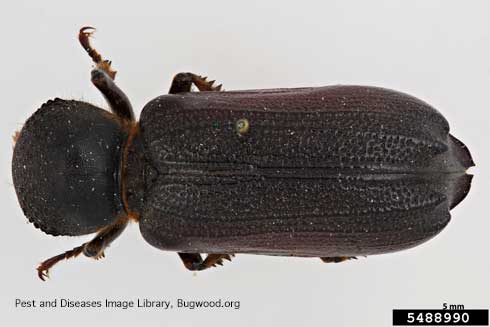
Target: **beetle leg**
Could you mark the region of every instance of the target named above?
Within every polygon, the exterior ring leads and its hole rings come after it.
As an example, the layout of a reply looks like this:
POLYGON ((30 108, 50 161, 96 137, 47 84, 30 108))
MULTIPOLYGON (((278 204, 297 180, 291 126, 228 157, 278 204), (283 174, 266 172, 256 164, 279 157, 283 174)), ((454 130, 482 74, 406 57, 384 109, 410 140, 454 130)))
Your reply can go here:
POLYGON ((50 258, 42 262, 37 269, 39 278, 44 281, 47 276, 49 279, 49 269, 55 265, 60 261, 67 259, 74 258, 83 253, 85 256, 93 258, 97 260, 101 258, 105 257, 104 251, 124 230, 128 222, 128 217, 122 215, 115 223, 106 227, 102 228, 92 240, 59 255, 50 258))
POLYGON ((135 121, 135 118, 131 103, 128 98, 125 94, 115 83, 110 77, 105 70, 98 68, 94 68, 91 73, 91 81, 103 95, 110 107, 112 112, 124 121, 133 122, 135 121))
POLYGON ((215 80, 207 81, 207 77, 202 77, 198 75, 191 73, 178 73, 174 78, 170 87, 169 94, 175 94, 185 92, 190 92, 193 83, 200 91, 222 91, 222 85, 213 86, 215 80))
POLYGON ((320 257, 321 260, 326 263, 337 263, 353 259, 356 259, 357 261, 357 257, 341 256, 339 257, 320 257))
POLYGON ((124 121, 134 122, 135 118, 131 104, 128 98, 125 94, 114 82, 116 72, 112 69, 110 60, 103 60, 101 54, 91 46, 89 39, 95 30, 93 27, 82 27, 79 32, 79 42, 92 59, 96 66, 91 73, 91 81, 103 95, 110 107, 112 112, 124 121))
POLYGON ((231 257, 235 256, 232 254, 208 254, 204 260, 202 258, 200 254, 196 253, 178 253, 185 266, 189 270, 194 271, 198 271, 207 269, 212 267, 216 267, 216 265, 223 265, 223 260, 231 261, 231 257))

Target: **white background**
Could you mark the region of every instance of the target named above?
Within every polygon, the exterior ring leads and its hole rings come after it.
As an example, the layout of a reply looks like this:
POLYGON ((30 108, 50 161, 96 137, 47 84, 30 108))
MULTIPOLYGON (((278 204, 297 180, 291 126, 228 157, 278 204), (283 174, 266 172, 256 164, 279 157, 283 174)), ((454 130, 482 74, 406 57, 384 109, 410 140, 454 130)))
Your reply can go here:
POLYGON ((8 325, 89 326, 102 323, 121 326, 360 326, 391 326, 391 309, 396 308, 440 308, 443 302, 465 304, 467 308, 488 308, 490 303, 489 259, 488 255, 490 224, 488 213, 490 178, 487 168, 489 164, 490 58, 490 3, 486 1, 293 1, 126 1, 85 1, 7 1, 0 3, 1 51, 1 156, 0 168, 2 223, 0 242, 0 320, 8 325), (185 270, 177 255, 160 251, 145 243, 135 224, 107 251, 107 259, 97 262, 84 258, 62 263, 52 270, 52 279, 45 283, 39 282, 34 269, 41 260, 80 244, 89 238, 49 237, 27 224, 18 205, 11 180, 12 135, 43 102, 54 97, 81 99, 106 108, 102 98, 88 80, 92 63, 76 41, 77 30, 85 24, 98 27, 94 44, 106 57, 113 60, 119 86, 127 92, 138 114, 145 102, 168 90, 172 76, 183 70, 207 75, 223 83, 226 89, 314 86, 333 84, 358 84, 382 86, 406 92, 427 101, 440 110, 450 122, 452 133, 469 147, 476 163, 473 186, 467 199, 452 212, 453 220, 441 234, 429 242, 411 250, 339 264, 323 264, 320 260, 240 255, 230 264, 195 275, 185 270), (55 298, 86 299, 231 299, 241 301, 241 309, 187 310, 32 309, 15 308, 15 298, 42 300, 55 298))

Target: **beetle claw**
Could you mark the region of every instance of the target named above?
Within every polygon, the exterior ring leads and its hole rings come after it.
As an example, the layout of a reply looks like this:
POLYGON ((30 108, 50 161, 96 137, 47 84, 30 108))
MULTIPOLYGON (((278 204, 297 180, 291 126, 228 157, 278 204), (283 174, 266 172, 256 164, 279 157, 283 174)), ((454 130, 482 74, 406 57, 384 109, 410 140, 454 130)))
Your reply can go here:
POLYGON ((45 277, 46 278, 49 278, 49 271, 47 270, 38 270, 38 276, 42 281, 46 281, 45 277))
POLYGON ((94 27, 89 26, 85 26, 80 29, 79 33, 84 35, 87 38, 92 37, 92 36, 96 30, 94 27))
POLYGON ((91 26, 85 26, 81 28, 80 31, 81 32, 83 32, 87 34, 90 33, 92 33, 97 29, 91 26), (93 30, 90 32, 85 32, 88 30, 93 30))
POLYGON ((45 267, 45 265, 41 264, 37 269, 38 273, 38 277, 43 281, 46 281, 46 278, 50 278, 49 272, 49 268, 45 267))

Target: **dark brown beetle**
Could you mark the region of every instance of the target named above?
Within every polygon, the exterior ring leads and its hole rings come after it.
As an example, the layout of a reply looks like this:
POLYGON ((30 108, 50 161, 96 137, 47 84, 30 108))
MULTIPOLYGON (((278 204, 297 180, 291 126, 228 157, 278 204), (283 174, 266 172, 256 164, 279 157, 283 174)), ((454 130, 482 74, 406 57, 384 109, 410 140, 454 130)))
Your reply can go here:
POLYGON ((217 265, 237 253, 314 257, 319 257, 326 262, 339 262, 357 256, 392 252, 412 247, 428 240, 440 232, 450 220, 449 210, 456 206, 468 193, 472 176, 465 171, 474 165, 467 147, 449 133, 448 123, 440 113, 421 100, 399 92, 375 87, 347 86, 219 92, 221 88, 193 73, 181 73, 175 76, 168 95, 160 96, 144 106, 139 123, 135 119, 128 97, 114 84, 115 71, 89 43, 90 27, 80 29, 79 40, 96 65, 91 80, 109 102, 112 114, 82 101, 54 99, 47 102, 29 118, 17 138, 12 165, 13 178, 18 198, 25 215, 37 227, 50 235, 79 235, 98 233, 93 240, 43 262, 38 268, 39 277, 44 280, 50 267, 62 260, 82 254, 96 259, 104 256, 104 251, 122 232, 129 221, 138 221, 143 237, 156 248, 177 252, 188 270, 201 270, 217 265), (193 84, 202 92, 190 93, 193 84), (208 253, 204 261, 199 253, 208 253))

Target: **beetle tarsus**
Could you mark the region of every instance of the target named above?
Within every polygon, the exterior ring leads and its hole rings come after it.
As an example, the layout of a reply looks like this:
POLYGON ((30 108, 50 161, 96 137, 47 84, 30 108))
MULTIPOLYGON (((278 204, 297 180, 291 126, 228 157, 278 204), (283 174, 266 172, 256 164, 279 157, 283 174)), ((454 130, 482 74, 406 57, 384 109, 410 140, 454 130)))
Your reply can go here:
POLYGON ((357 257, 349 256, 340 256, 338 257, 320 257, 321 260, 326 263, 338 263, 353 259, 357 260, 357 257))
POLYGON ((202 76, 187 72, 188 73, 180 73, 175 76, 170 87, 169 94, 176 94, 184 92, 190 92, 193 84, 197 87, 199 91, 222 91, 222 83, 214 87, 215 80, 207 81, 207 77, 202 77, 202 76))
POLYGON ((185 266, 188 270, 195 271, 199 271, 207 269, 212 267, 216 267, 217 265, 221 266, 224 264, 223 260, 227 260, 230 261, 234 254, 208 254, 204 260, 202 258, 200 254, 196 253, 178 253, 185 266))
POLYGON ((45 281, 45 278, 49 278, 49 269, 55 265, 60 261, 67 259, 74 258, 76 257, 83 252, 84 247, 86 243, 85 243, 80 246, 74 248, 59 255, 57 255, 48 259, 44 261, 39 265, 37 269, 38 273, 38 277, 43 281, 45 281))
POLYGON ((115 79, 116 72, 111 67, 111 60, 104 60, 99 52, 91 46, 90 42, 90 38, 92 36, 96 29, 90 26, 86 26, 81 28, 78 35, 79 41, 82 46, 97 66, 97 68, 104 70, 110 77, 111 79, 115 79))

